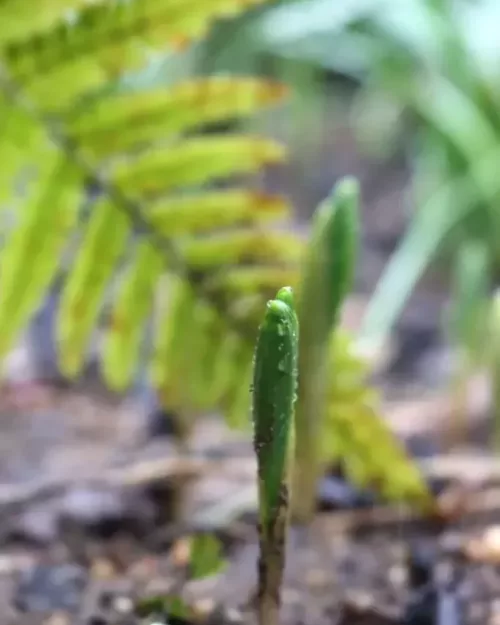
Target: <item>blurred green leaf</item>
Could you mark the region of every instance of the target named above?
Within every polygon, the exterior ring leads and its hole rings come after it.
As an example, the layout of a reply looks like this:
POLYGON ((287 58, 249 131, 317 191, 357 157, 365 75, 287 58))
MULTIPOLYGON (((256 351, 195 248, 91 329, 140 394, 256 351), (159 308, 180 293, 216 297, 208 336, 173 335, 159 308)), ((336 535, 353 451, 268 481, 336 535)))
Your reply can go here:
POLYGON ((467 351, 470 359, 477 363, 484 362, 485 349, 488 338, 488 312, 490 289, 490 272, 488 251, 480 241, 468 241, 460 247, 457 256, 457 262, 454 268, 452 295, 452 305, 448 320, 448 326, 450 334, 454 341, 467 351))
POLYGON ((205 533, 195 534, 191 541, 190 571, 192 579, 201 579, 221 572, 224 568, 226 563, 223 557, 221 543, 214 534, 205 533))
POLYGON ((168 599, 166 603, 167 612, 169 617, 175 617, 187 620, 191 620, 193 616, 192 612, 189 607, 185 602, 180 596, 175 596, 168 599))

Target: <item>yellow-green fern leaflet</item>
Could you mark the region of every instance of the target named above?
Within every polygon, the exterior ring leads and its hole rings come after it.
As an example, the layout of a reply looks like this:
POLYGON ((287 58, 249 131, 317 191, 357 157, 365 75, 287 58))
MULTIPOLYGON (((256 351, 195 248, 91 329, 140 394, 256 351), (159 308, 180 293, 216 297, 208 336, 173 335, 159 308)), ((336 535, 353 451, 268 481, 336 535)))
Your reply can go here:
POLYGON ((260 262, 269 263, 273 261, 286 263, 291 262, 297 262, 302 256, 303 245, 300 238, 289 232, 268 232, 264 233, 255 229, 240 229, 207 237, 189 237, 179 246, 190 266, 200 270, 215 269, 225 265, 229 266, 240 263, 247 262, 255 263, 260 262))
POLYGON ((107 200, 101 200, 94 204, 81 246, 77 253, 73 268, 63 291, 58 324, 58 341, 61 369, 67 376, 72 377, 78 374, 83 366, 93 329, 96 323, 106 288, 124 250, 127 238, 130 233, 128 221, 125 215, 107 200))
POLYGON ((69 135, 82 146, 86 154, 95 158, 101 158, 160 141, 164 142, 175 136, 202 125, 249 115, 266 106, 274 105, 282 100, 287 90, 283 85, 250 78, 224 76, 188 81, 172 87, 117 95, 98 99, 69 120, 69 135))
POLYGON ((162 291, 156 318, 156 326, 154 342, 154 349, 150 366, 152 382, 159 392, 164 405, 177 409, 182 406, 182 400, 185 395, 184 391, 186 382, 186 378, 189 374, 189 354, 185 353, 192 329, 192 319, 197 300, 191 286, 185 281, 179 277, 169 276, 168 281, 162 291))
POLYGON ((235 189, 227 191, 191 193, 178 197, 174 196, 152 203, 147 209, 147 216, 149 223, 166 236, 172 236, 192 233, 213 231, 219 228, 270 222, 289 215, 289 206, 283 198, 244 190, 235 189))
POLYGON ((165 52, 183 48, 192 41, 205 35, 215 19, 232 16, 265 0, 153 0, 100 0, 81 7, 74 20, 65 20, 69 3, 63 2, 51 11, 50 19, 39 20, 40 11, 25 13, 22 19, 16 19, 6 5, 0 5, 0 22, 2 26, 0 44, 5 46, 9 69, 16 78, 28 82, 30 95, 46 110, 57 112, 65 109, 85 93, 94 92, 128 70, 143 68, 152 52, 165 52), (65 85, 65 90, 57 89, 61 84, 65 85), (36 45, 32 37, 36 32, 36 45))
POLYGON ((166 150, 160 147, 152 149, 136 159, 128 159, 117 165, 113 175, 114 182, 126 193, 139 198, 157 195, 184 186, 199 185, 211 180, 226 177, 230 175, 255 172, 265 165, 282 162, 284 158, 284 150, 281 145, 273 141, 259 137, 235 136, 226 136, 213 138, 195 138, 182 141, 166 150))
POLYGON ((110 386, 117 390, 124 390, 133 380, 137 364, 141 342, 144 332, 146 322, 153 309, 155 290, 156 285, 164 267, 165 262, 160 253, 148 243, 140 243, 135 251, 134 257, 124 276, 112 311, 103 351, 103 373, 110 386))
POLYGON ((59 267, 61 255, 76 224, 79 204, 81 200, 80 189, 81 178, 70 163, 60 160, 60 154, 47 149, 43 168, 39 170, 35 179, 29 186, 28 197, 22 210, 18 214, 18 222, 0 253, 0 356, 4 356, 43 299, 59 267))

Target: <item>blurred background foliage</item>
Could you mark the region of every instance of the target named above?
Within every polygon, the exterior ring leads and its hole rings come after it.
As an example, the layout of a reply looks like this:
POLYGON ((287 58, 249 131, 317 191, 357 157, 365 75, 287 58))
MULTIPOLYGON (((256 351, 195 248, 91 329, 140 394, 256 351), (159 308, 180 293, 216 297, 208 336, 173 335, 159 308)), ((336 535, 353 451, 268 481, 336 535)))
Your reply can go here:
MULTIPOLYGON (((463 270, 462 287, 454 290, 454 298, 471 298, 474 287, 469 277, 468 263, 458 260, 471 243, 482 257, 482 275, 494 280, 500 270, 499 245, 500 214, 497 209, 500 188, 498 180, 500 117, 500 46, 498 35, 500 4, 494 0, 347 0, 338 3, 327 0, 286 0, 242 17, 236 24, 222 24, 199 50, 199 62, 206 71, 243 70, 283 77, 292 85, 295 98, 291 105, 289 135, 297 154, 301 155, 305 184, 318 179, 317 162, 310 154, 324 142, 324 135, 346 123, 353 130, 360 153, 378 162, 403 162, 410 172, 409 192, 399 210, 412 216, 405 233, 379 281, 364 322, 364 337, 372 342, 383 340, 397 319, 413 290, 432 261, 438 259, 445 270, 452 261, 455 272, 463 270)), ((342 150, 342 139, 332 137, 333 147, 342 150)), ((467 322, 461 321, 450 332, 456 338, 456 332, 467 322)), ((455 311, 463 309, 461 299, 455 305, 455 311)))

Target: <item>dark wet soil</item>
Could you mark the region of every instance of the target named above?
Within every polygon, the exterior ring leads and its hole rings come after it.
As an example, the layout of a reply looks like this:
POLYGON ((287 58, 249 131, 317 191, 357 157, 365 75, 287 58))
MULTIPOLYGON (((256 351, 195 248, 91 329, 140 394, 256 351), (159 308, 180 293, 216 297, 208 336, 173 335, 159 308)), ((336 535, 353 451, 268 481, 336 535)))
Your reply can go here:
MULTIPOLYGON (((5 394, 6 409, 0 421, 2 444, 0 514, 0 623, 118 625, 159 622, 184 624, 164 608, 165 600, 181 594, 192 609, 186 623, 253 624, 256 616, 250 606, 256 579, 255 465, 247 433, 229 433, 217 417, 205 418, 195 430, 188 453, 176 452, 169 427, 158 427, 166 415, 147 416, 138 403, 124 403, 70 389, 31 386, 5 394), (222 543, 227 564, 225 572, 207 580, 190 580, 189 538, 194 531, 214 531, 222 543), (183 522, 174 521, 173 486, 185 484, 183 522)), ((476 470, 467 470, 463 460, 445 471, 426 470, 431 487, 442 500, 456 500, 444 522, 426 521, 399 506, 384 506, 372 492, 361 492, 348 485, 338 467, 333 467, 318 486, 318 515, 308 534, 291 529, 282 617, 283 625, 397 625, 441 625, 497 623, 500 603, 500 539, 482 539, 484 531, 500 526, 500 472, 497 460, 484 449, 475 451, 476 470)), ((434 415, 420 413, 420 437, 407 440, 410 451, 418 457, 435 457, 436 432, 432 427, 434 415)), ((388 367, 384 374, 387 388, 401 380, 388 367)), ((442 458, 449 460, 458 457, 455 449, 442 458)), ((399 403, 412 406, 418 400, 409 398, 399 403)), ((418 393, 427 386, 421 378, 418 393)))
MULTIPOLYGON (((344 496, 330 497, 318 502, 321 510, 308 534, 296 528, 291 529, 282 618, 285 624, 417 624, 442 625, 495 623, 499 606, 500 560, 492 545, 488 548, 494 562, 475 562, 469 550, 474 538, 479 541, 485 528, 500 524, 499 485, 482 485, 486 500, 488 491, 494 503, 474 512, 474 504, 446 523, 433 523, 406 516, 398 507, 387 508, 344 496)), ((168 621, 168 613, 155 613, 162 599, 182 594, 193 610, 188 622, 213 623, 255 623, 255 617, 249 605, 255 588, 256 560, 255 513, 249 512, 219 525, 216 531, 228 563, 222 574, 205 580, 190 580, 188 531, 174 526, 169 532, 156 513, 138 525, 128 523, 126 509, 111 515, 90 487, 86 510, 93 510, 97 521, 91 522, 83 516, 59 517, 56 535, 46 539, 12 531, 4 533, 0 555, 0 604, 3 622, 15 624, 42 623, 132 624, 168 621)), ((144 498, 154 512, 159 502, 147 497, 148 487, 143 484, 144 498)), ((128 515, 140 515, 133 505, 128 511, 128 515)), ((36 514, 30 503, 26 509, 36 514)), ((2 514, 1 523, 10 515, 2 514)))

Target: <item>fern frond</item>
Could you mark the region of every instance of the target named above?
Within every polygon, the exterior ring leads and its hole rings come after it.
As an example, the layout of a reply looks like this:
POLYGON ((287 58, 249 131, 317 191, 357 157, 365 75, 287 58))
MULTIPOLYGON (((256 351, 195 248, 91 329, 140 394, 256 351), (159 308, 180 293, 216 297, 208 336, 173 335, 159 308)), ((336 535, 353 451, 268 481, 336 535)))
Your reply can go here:
POLYGON ((0 357, 4 357, 11 344, 12 337, 17 335, 24 327, 48 289, 59 267, 62 254, 67 244, 69 236, 77 224, 78 210, 81 199, 81 174, 56 151, 48 145, 43 161, 39 163, 34 179, 28 186, 27 196, 17 224, 0 251, 0 271, 1 279, 0 302, 0 322, 2 329, 0 341, 0 357))
POLYGON ((57 339, 59 349, 61 370, 69 377, 73 377, 81 371, 89 342, 96 323, 106 288, 117 266, 118 260, 123 253, 129 232, 129 225, 127 217, 105 198, 95 206, 86 230, 83 242, 78 251, 63 291, 59 312, 57 339))
POLYGON ((267 295, 276 293, 282 284, 297 284, 299 277, 299 269, 298 262, 295 267, 291 262, 289 266, 283 267, 275 265, 252 267, 233 267, 222 270, 207 281, 206 286, 207 290, 216 292, 224 292, 233 297, 263 291, 267 295))
POLYGON ((178 402, 170 399, 175 394, 181 394, 177 389, 183 378, 184 370, 180 363, 186 355, 184 346, 187 346, 193 327, 193 311, 197 302, 193 288, 187 282, 176 276, 168 276, 169 288, 162 291, 159 309, 156 315, 156 335, 153 342, 154 348, 151 359, 151 378, 155 387, 159 389, 162 399, 167 406, 171 400, 174 407, 179 406, 178 402))
MULTIPOLYGON (((164 307, 164 312, 159 314, 151 364, 151 375, 163 401, 167 405, 184 411, 188 417, 221 404, 224 397, 243 381, 234 376, 234 363, 241 360, 241 352, 245 353, 251 361, 252 353, 252 342, 243 334, 231 330, 214 306, 197 298, 192 288, 181 278, 170 279, 170 288, 163 296, 169 300, 164 307)), ((250 323, 247 327, 252 328, 254 324, 250 323)))
MULTIPOLYGON (((128 71, 141 68, 152 54, 182 49, 205 34, 216 19, 231 17, 244 10, 268 0, 132 0, 125 2, 118 0, 102 0, 92 3, 74 14, 72 19, 66 17, 61 1, 61 19, 48 21, 52 28, 38 30, 32 26, 38 16, 38 11, 26 16, 24 33, 16 22, 4 22, 11 27, 4 30, 0 42, 5 48, 5 57, 13 77, 26 83, 30 93, 44 108, 61 110, 84 93, 95 90, 128 71), (65 89, 56 95, 53 90, 63 84, 65 89)), ((3 14, 0 5, 0 21, 9 18, 3 14)))
POLYGON ((289 211, 288 204, 284 198, 246 190, 234 190, 185 195, 178 197, 174 196, 165 200, 150 204, 147 209, 148 222, 160 232, 169 236, 173 236, 207 231, 231 226, 248 225, 259 223, 263 224, 287 216, 289 211))
POLYGON ((38 163, 43 163, 48 147, 48 139, 44 128, 39 124, 35 123, 25 111, 15 106, 0 93, 0 203, 12 200, 12 196, 16 193, 16 187, 23 182, 22 178, 28 169, 36 167, 38 163))
POLYGON ((113 307, 103 346, 102 367, 103 375, 112 388, 120 390, 126 389, 132 382, 135 376, 145 325, 153 310, 157 285, 165 268, 165 262, 157 249, 145 242, 140 242, 137 247, 134 256, 124 274, 113 307))
POLYGON ((233 333, 229 334, 227 326, 215 308, 207 303, 199 303, 193 311, 190 322, 197 327, 197 358, 191 360, 192 365, 188 378, 185 382, 185 389, 184 394, 188 401, 188 409, 195 412, 201 412, 208 407, 217 405, 227 381, 231 376, 226 369, 228 357, 230 358, 233 344, 233 333))
POLYGON ((246 230, 240 229, 228 234, 194 238, 182 245, 181 248, 190 266, 198 270, 203 269, 217 268, 221 266, 233 266, 238 263, 273 262, 279 261, 283 263, 300 260, 303 251, 302 240, 290 232, 264 232, 253 229, 246 230))
POLYGON ((3 45, 10 43, 19 60, 41 54, 39 70, 46 70, 55 65, 83 55, 92 56, 106 49, 114 49, 121 44, 131 44, 142 38, 148 45, 160 44, 157 40, 161 35, 161 44, 177 44, 182 40, 191 41, 204 35, 207 29, 215 19, 233 17, 239 13, 263 2, 265 0, 128 0, 45 0, 44 16, 41 20, 39 11, 22 10, 19 6, 19 0, 9 0, 0 5, 0 16, 6 26, 0 41, 3 45))
POLYGON ((130 197, 141 198, 153 197, 183 186, 200 185, 213 180, 237 174, 254 173, 265 165, 283 162, 285 155, 283 146, 274 141, 259 137, 237 136, 222 136, 224 137, 196 138, 185 140, 174 146, 153 148, 135 159, 127 159, 116 165, 112 177, 114 183, 130 197))
POLYGON ((279 103, 286 94, 286 89, 282 84, 261 80, 222 76, 185 82, 170 88, 147 90, 131 94, 120 94, 104 98, 98 98, 70 117, 67 128, 68 136, 80 145, 81 149, 92 157, 102 158, 156 141, 160 137, 162 141, 171 137, 199 127, 205 124, 239 118, 253 114, 262 108, 279 103))
POLYGON ((236 383, 234 376, 235 371, 234 364, 239 357, 240 350, 248 348, 248 344, 241 340, 241 336, 232 330, 228 332, 227 329, 221 334, 219 334, 219 342, 215 345, 216 332, 213 336, 212 351, 207 350, 204 355, 204 366, 202 370, 206 393, 205 396, 205 408, 211 405, 220 405, 224 414, 224 400, 234 387, 238 387, 242 384, 245 384, 247 389, 246 381, 241 379, 236 383))
POLYGON ((2 30, 0 34, 0 45, 5 45, 11 42, 33 36, 37 33, 49 30, 62 21, 72 12, 89 5, 89 0, 37 0, 36 11, 33 11, 33 5, 29 5, 18 0, 2 0, 0 7, 0 18, 2 25, 2 30))
POLYGON ((323 456, 325 462, 341 461, 348 476, 354 483, 363 488, 371 488, 383 495, 386 499, 398 501, 405 500, 415 503, 428 510, 433 506, 432 498, 417 466, 410 461, 404 447, 387 428, 380 411, 380 399, 377 392, 367 383, 369 369, 356 352, 355 341, 344 331, 338 330, 332 338, 330 353, 330 379, 326 420, 323 431, 323 456))
POLYGON ((249 345, 242 344, 239 349, 235 354, 231 363, 234 377, 238 382, 228 389, 221 402, 225 417, 226 422, 230 428, 240 430, 251 429, 250 410, 251 390, 253 367, 253 351, 249 345))

